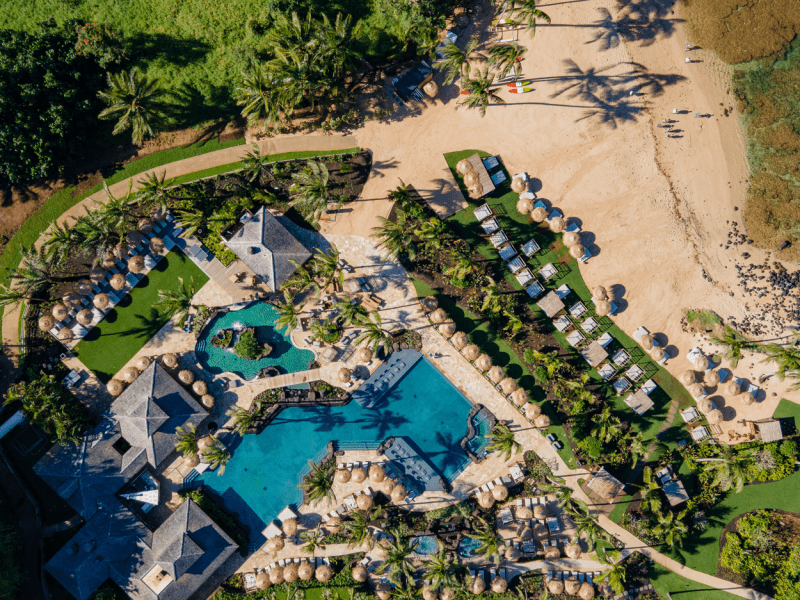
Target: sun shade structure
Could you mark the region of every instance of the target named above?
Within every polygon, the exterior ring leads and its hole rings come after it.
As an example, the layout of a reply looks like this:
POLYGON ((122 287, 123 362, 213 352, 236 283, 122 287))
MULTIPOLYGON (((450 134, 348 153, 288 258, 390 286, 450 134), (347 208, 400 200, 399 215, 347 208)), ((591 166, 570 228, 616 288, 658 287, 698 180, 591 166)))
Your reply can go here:
POLYGON ((362 483, 366 480, 367 476, 366 471, 361 467, 357 467, 352 470, 351 476, 352 474, 351 480, 355 483, 362 483))
MULTIPOLYGON (((271 552, 278 552, 284 548, 284 541, 279 535, 270 539, 267 545, 271 552)), ((282 582, 283 579, 283 573, 281 569, 280 576, 282 582)), ((281 582, 276 582, 273 578, 273 583, 279 583, 281 582)))
POLYGON ((283 572, 283 578, 286 583, 291 583, 296 582, 299 576, 298 571, 299 565, 293 562, 291 562, 285 566, 283 572))
POLYGON ((521 557, 521 551, 517 548, 512 546, 508 546, 505 553, 506 560, 514 562, 518 561, 521 557))
POLYGON ((578 596, 583 600, 590 600, 594 598, 595 594, 593 586, 587 582, 583 582, 578 592, 578 596))
POLYGON ((503 394, 507 396, 511 394, 517 390, 517 384, 515 380, 511 378, 507 377, 500 382, 500 388, 503 394))
POLYGON ((55 320, 52 315, 46 314, 39 318, 38 322, 38 326, 41 331, 46 332, 53 328, 55 325, 55 320))
POLYGON ((446 313, 442 308, 438 308, 429 315, 434 324, 442 324, 448 318, 446 313))
POLYGON ((496 384, 500 383, 503 379, 505 375, 504 370, 499 366, 494 365, 488 372, 488 376, 491 381, 496 384))
POLYGON ((193 383, 195 379, 194 375, 191 371, 187 370, 181 370, 178 375, 179 380, 185 385, 189 385, 193 383))
POLYGON ((141 233, 146 235, 152 232, 154 225, 153 221, 148 218, 143 218, 138 221, 138 228, 141 233))
POLYGON ((261 572, 256 575, 255 586, 257 590, 265 590, 271 587, 272 583, 267 572, 261 572))
POLYGON ((136 231, 132 231, 127 234, 127 239, 128 243, 131 247, 135 247, 141 244, 144 240, 144 236, 140 232, 136 231))
POLYGON ((201 398, 201 402, 203 406, 210 410, 214 407, 215 401, 214 396, 210 394, 204 394, 201 398))
POLYGON ((485 591, 486 587, 485 582, 482 576, 479 575, 474 578, 469 587, 469 591, 475 595, 480 595, 485 591))
POLYGON ((198 380, 193 383, 192 388, 195 394, 200 396, 205 395, 208 391, 207 385, 204 381, 198 380))
POLYGON ((337 375, 338 380, 343 383, 347 383, 351 381, 351 372, 347 367, 343 367, 338 370, 337 375))
POLYGON ((506 486, 501 484, 497 484, 492 489, 492 495, 496 500, 500 502, 505 501, 508 497, 508 490, 506 486))
POLYGON ((704 383, 711 387, 716 386, 720 381, 720 376, 718 370, 710 370, 705 373, 704 378, 704 383))
POLYGON ((579 559, 582 553, 580 546, 576 543, 572 543, 565 547, 564 551, 567 557, 571 559, 579 559))
POLYGON ((565 220, 561 217, 553 217, 549 222, 549 226, 552 232, 559 233, 563 231, 565 227, 565 220))
POLYGON ((96 308, 100 310, 104 310, 109 305, 110 301, 109 296, 105 293, 101 293, 96 295, 93 299, 93 304, 96 308))
POLYGON ((534 403, 529 403, 524 406, 524 412, 526 417, 530 420, 534 420, 542 414, 542 410, 540 406, 534 403))
POLYGON ((424 311, 428 313, 435 311, 438 307, 438 300, 432 296, 428 296, 421 300, 421 304, 424 311))
POLYGON ((166 217, 166 211, 164 207, 160 206, 153 206, 150 210, 148 214, 151 219, 158 222, 163 221, 166 217))
POLYGON ((651 358, 657 362, 660 362, 666 358, 666 354, 664 350, 660 347, 655 347, 651 352, 651 358))
POLYGON ((530 199, 526 198, 520 198, 517 202, 516 206, 516 210, 521 214, 525 215, 530 213, 533 209, 533 205, 530 199))
POLYGON ((468 188, 468 192, 470 197, 474 199, 481 198, 484 194, 484 189, 483 184, 479 183, 475 185, 468 188))
POLYGON ((567 232, 563 234, 562 239, 563 244, 568 247, 572 247, 580 244, 580 235, 576 232, 567 232))
POLYGON ((76 309, 81 306, 82 298, 79 294, 75 293, 67 293, 62 299, 62 303, 67 307, 72 309, 76 309))
POLYGON ((687 389, 693 398, 698 398, 702 396, 705 392, 704 386, 700 383, 694 383, 689 385, 687 389))
POLYGON ((723 420, 723 416, 722 412, 718 409, 714 409, 707 414, 706 417, 710 425, 715 425, 721 423, 723 420))
POLYGON ((380 465, 376 464, 372 464, 369 468, 369 477, 372 482, 379 483, 383 482, 386 478, 386 474, 384 468, 380 465))
POLYGON ((581 585, 579 581, 574 577, 569 577, 565 583, 565 593, 569 595, 576 595, 581 585))
POLYGON ((466 173, 463 177, 464 183, 467 187, 472 187, 480 183, 480 178, 477 172, 471 170, 466 173))
POLYGON ((688 370, 683 371, 679 377, 680 382, 685 386, 689 386, 696 382, 695 372, 689 368, 688 370))
POLYGON ((528 190, 528 184, 520 177, 514 177, 511 183, 511 188, 514 192, 519 194, 523 193, 528 190))
POLYGON ((332 578, 333 574, 331 568, 324 564, 322 564, 316 568, 315 575, 317 580, 323 583, 328 582, 332 578))
POLYGON ((165 247, 164 243, 162 238, 158 237, 152 237, 148 245, 150 252, 154 254, 159 254, 164 251, 165 247))
POLYGON ((610 314, 611 310, 611 306, 610 301, 604 300, 597 303, 595 310, 598 316, 606 316, 610 314))
POLYGON ((84 279, 77 282, 76 287, 77 293, 83 296, 87 296, 93 293, 93 282, 87 279, 84 279))
POLYGON ((439 329, 440 334, 442 334, 446 338, 450 338, 456 331, 456 326, 452 319, 448 319, 442 323, 439 329))
POLYGON ((480 356, 480 350, 478 346, 474 344, 468 344, 464 349, 462 353, 467 360, 474 361, 480 356))
POLYGON ((373 353, 371 349, 365 346, 358 349, 358 361, 362 363, 366 363, 371 361, 373 357, 373 353))
POLYGON ((162 356, 162 361, 165 367, 170 368, 175 368, 178 364, 178 358, 176 354, 172 353, 167 353, 162 356))
POLYGON ((122 290, 124 287, 126 282, 125 278, 121 273, 117 273, 111 278, 110 283, 111 287, 116 290, 122 290))
POLYGON ((523 388, 516 388, 510 395, 510 399, 516 406, 521 407, 528 403, 529 399, 528 393, 523 388))
POLYGON ((540 206, 533 209, 531 213, 531 217, 534 221, 539 223, 544 222, 547 217, 547 213, 546 209, 540 206))
POLYGON ((482 507, 488 509, 494 505, 495 501, 494 497, 488 493, 483 493, 479 499, 478 503, 482 507))
POLYGON ((125 368, 121 372, 121 376, 123 380, 129 383, 133 382, 139 376, 139 372, 134 366, 130 366, 125 368))
POLYGON ((338 469, 335 475, 335 481, 343 484, 348 483, 351 479, 352 476, 350 471, 346 469, 338 469))
MULTIPOLYGON (((308 581, 312 579, 314 575, 314 568, 307 560, 300 563, 298 570, 298 575, 301 580, 308 581)), ((365 581, 367 575, 366 568, 362 566, 358 566, 353 569, 353 577, 358 581, 365 581), (357 570, 362 568, 364 579, 357 579, 357 570)))
POLYGON ((423 587, 422 596, 423 600, 438 600, 438 593, 427 585, 423 587))
POLYGON ((136 274, 140 273, 144 270, 145 266, 144 259, 142 255, 137 255, 132 257, 128 263, 128 267, 129 271, 136 274))
POLYGON ((463 159, 457 163, 456 168, 457 172, 462 176, 473 170, 473 167, 469 160, 463 159))
POLYGON ((643 334, 640 338, 639 342, 641 346, 644 350, 649 351, 653 349, 654 345, 654 337, 650 334, 643 334))
POLYGON ((491 588, 492 592, 500 594, 506 592, 508 585, 506 580, 499 576, 496 576, 491 583, 491 588))
POLYGON ((459 350, 463 350, 469 343, 469 339, 466 333, 459 331, 453 335, 451 339, 451 343, 459 350))
POLYGON ((356 502, 357 505, 360 510, 365 511, 369 510, 373 506, 373 501, 372 497, 366 494, 362 494, 357 497, 356 502))
POLYGON ((735 396, 739 395, 741 391, 741 387, 739 382, 732 378, 732 379, 728 381, 725 385, 725 393, 730 396, 735 396))
POLYGON ((328 530, 332 533, 337 533, 340 531, 342 524, 341 518, 337 516, 334 516, 329 519, 325 525, 328 530))
POLYGON ((711 412, 714 408, 714 404, 708 397, 700 399, 697 403, 698 410, 703 414, 707 414, 711 412))
POLYGON ((403 501, 407 495, 407 491, 402 484, 396 484, 392 489, 390 496, 392 501, 397 503, 403 501))
POLYGON ((143 372, 145 370, 150 366, 151 362, 150 358, 146 356, 141 356, 136 359, 135 365, 138 370, 143 372))
POLYGON ((376 587, 376 596, 381 600, 388 600, 391 596, 390 592, 391 588, 388 584, 383 582, 379 582, 376 587))
POLYGON ((113 269, 116 265, 116 258, 112 251, 106 255, 101 264, 104 269, 109 270, 113 269))
POLYGON ((68 315, 68 311, 65 305, 61 303, 56 303, 53 307, 51 311, 52 315, 56 320, 61 321, 65 319, 68 315))
POLYGON ((121 260, 127 256, 129 249, 128 243, 122 242, 113 247, 113 253, 117 259, 121 260))
POLYGON ((526 507, 527 506, 523 506, 516 509, 516 516, 518 520, 527 520, 533 518, 533 514, 530 508, 526 507))
POLYGON ((579 259, 584 256, 586 251, 584 246, 579 243, 571 246, 569 250, 570 254, 573 258, 579 259))
MULTIPOLYGON (((367 580, 368 575, 366 567, 358 565, 352 569, 352 576, 355 581, 363 583, 367 580)), ((301 569, 305 565, 309 565, 308 561, 301 564, 301 569)), ((301 579, 303 578, 301 573, 301 579)))
POLYGON ((535 418, 534 424, 539 428, 546 428, 550 426, 550 419, 546 414, 541 414, 535 418))
MULTIPOLYGON (((270 580, 275 586, 284 582, 283 571, 283 567, 276 565, 271 568, 270 573, 270 580)), ((279 538, 272 538, 268 544, 268 546, 272 548, 273 552, 278 550, 274 547, 278 544, 272 542, 274 541, 280 543, 282 549, 283 541, 279 538)))
POLYGON ((555 560, 561 558, 561 553, 558 548, 553 546, 549 546, 544 553, 544 560, 555 560))
MULTIPOLYGON (((596 286, 592 292, 592 295, 595 300, 607 300, 608 296, 606 288, 603 286, 596 286)), ((565 234, 565 238, 566 236, 568 234, 565 234)))
POLYGON ((112 396, 117 396, 121 394, 124 389, 124 386, 122 382, 116 379, 111 379, 107 385, 107 389, 108 393, 112 396))
POLYGON ((475 360, 474 364, 479 370, 484 372, 492 368, 492 362, 487 354, 482 354, 475 360))
POLYGON ((709 366, 709 361, 707 357, 702 354, 698 354, 694 359, 693 364, 695 369, 699 371, 706 371, 709 366))

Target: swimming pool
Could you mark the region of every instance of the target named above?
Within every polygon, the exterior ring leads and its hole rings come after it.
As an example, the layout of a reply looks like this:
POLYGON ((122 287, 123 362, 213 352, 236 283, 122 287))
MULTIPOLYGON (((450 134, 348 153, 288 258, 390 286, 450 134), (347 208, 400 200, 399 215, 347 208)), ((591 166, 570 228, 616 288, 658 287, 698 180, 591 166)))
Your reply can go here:
POLYGON ((475 555, 476 550, 481 546, 481 542, 474 538, 469 537, 465 537, 457 544, 457 551, 460 556, 464 558, 470 558, 475 555))
POLYGON ((472 417, 472 422, 475 429, 475 436, 468 441, 467 444, 468 449, 475 455, 480 455, 481 453, 488 445, 489 440, 486 436, 491 432, 491 425, 489 421, 482 413, 479 412, 472 417))
POLYGON ((329 441, 338 440, 343 447, 349 444, 360 444, 374 448, 390 436, 398 437, 415 446, 441 476, 451 481, 464 469, 469 460, 460 445, 466 431, 466 424, 472 404, 425 358, 421 357, 374 406, 366 407, 354 401, 343 407, 288 407, 260 434, 234 438, 232 445, 232 457, 223 475, 217 476, 216 472, 206 472, 199 479, 223 498, 229 509, 236 511, 251 529, 252 539, 286 506, 303 501, 298 485, 300 472, 307 467, 307 461, 322 456, 329 441))
POLYGON ((434 554, 437 552, 439 545, 437 539, 431 536, 417 536, 411 540, 410 545, 415 552, 420 555, 429 555, 434 554))
POLYGON ((204 370, 215 375, 225 372, 231 372, 247 380, 254 379, 259 370, 266 367, 277 367, 281 372, 290 373, 305 370, 314 357, 312 352, 296 348, 282 331, 272 326, 277 318, 276 309, 268 303, 259 302, 237 311, 227 312, 216 316, 205 328, 201 339, 197 342, 195 350, 197 359, 204 370), (270 344, 273 349, 268 357, 258 360, 249 360, 237 357, 232 348, 223 349, 213 346, 210 340, 220 329, 231 328, 236 324, 256 327, 256 336, 259 342, 270 344))

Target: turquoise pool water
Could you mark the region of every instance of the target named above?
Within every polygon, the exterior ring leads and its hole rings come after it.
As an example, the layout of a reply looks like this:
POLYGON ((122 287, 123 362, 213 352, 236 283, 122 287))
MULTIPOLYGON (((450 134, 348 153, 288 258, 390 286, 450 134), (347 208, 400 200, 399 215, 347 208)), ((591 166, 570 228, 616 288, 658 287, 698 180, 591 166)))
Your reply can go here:
POLYGON ((410 545, 417 554, 424 555, 428 555, 435 554, 438 549, 438 543, 437 539, 431 536, 417 536, 411 540, 410 545))
POLYGON ((464 558, 469 558, 473 556, 478 548, 480 547, 481 543, 474 538, 469 537, 465 537, 457 544, 457 551, 460 556, 464 558))
POLYGON ((491 428, 488 419, 479 413, 474 415, 472 420, 476 433, 475 437, 474 437, 467 442, 468 447, 475 455, 479 455, 485 448, 488 444, 487 434, 491 433, 491 428))
POLYGON ((232 457, 223 476, 217 476, 216 472, 206 472, 199 479, 223 498, 227 507, 238 513, 251 530, 253 539, 286 505, 302 502, 302 495, 297 485, 309 459, 315 459, 324 453, 329 441, 336 440, 345 445, 363 444, 373 448, 390 436, 401 437, 419 450, 442 476, 451 481, 460 473, 469 461, 459 444, 466 432, 467 419, 472 405, 427 359, 422 358, 370 409, 355 401, 343 407, 286 408, 261 434, 232 438, 232 457))
POLYGON ((284 372, 291 373, 305 370, 314 357, 312 352, 296 348, 282 331, 272 326, 278 317, 274 307, 266 303, 259 302, 243 309, 216 316, 206 328, 195 349, 197 359, 204 369, 215 375, 225 372, 232 372, 247 380, 253 379, 260 369, 273 366, 284 372), (255 361, 239 358, 231 349, 221 349, 213 346, 210 340, 219 330, 232 327, 236 323, 256 327, 256 335, 259 342, 271 344, 273 351, 268 357, 255 361))

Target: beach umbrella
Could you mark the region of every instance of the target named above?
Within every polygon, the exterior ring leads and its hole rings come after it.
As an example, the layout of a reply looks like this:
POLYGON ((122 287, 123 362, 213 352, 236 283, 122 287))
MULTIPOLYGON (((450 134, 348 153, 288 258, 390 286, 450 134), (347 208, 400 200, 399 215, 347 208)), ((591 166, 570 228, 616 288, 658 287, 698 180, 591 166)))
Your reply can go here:
POLYGON ((332 533, 337 533, 341 530, 342 522, 341 518, 337 516, 331 516, 325 524, 325 527, 332 533))
POLYGON ((355 483, 362 483, 366 480, 367 476, 365 470, 361 467, 354 467, 351 474, 352 476, 351 481, 355 483))
POLYGON ((524 407, 525 416, 530 420, 534 420, 542 414, 541 407, 537 404, 533 403, 529 403, 524 407))
POLYGON ((138 231, 132 231, 127 234, 127 242, 131 247, 135 247, 141 244, 144 240, 144 236, 138 231))
POLYGON ((149 251, 153 254, 160 254, 165 248, 162 238, 158 237, 152 237, 148 245, 149 251))
POLYGON ((534 424, 539 428, 546 428, 550 426, 550 420, 548 416, 544 414, 539 414, 535 419, 534 424))
POLYGON ((210 435, 206 435, 199 439, 197 443, 198 451, 200 453, 214 446, 214 438, 210 435))
POLYGON ((406 498, 407 494, 405 487, 401 484, 396 484, 392 489, 390 496, 392 501, 398 503, 402 501, 406 498))
POLYGON ((105 293, 101 293, 96 295, 93 299, 93 305, 100 310, 104 310, 110 304, 110 300, 109 296, 105 293))
POLYGON ((162 356, 162 362, 165 367, 170 368, 175 368, 178 364, 178 358, 176 354, 172 353, 167 353, 162 356))
POLYGON ((517 531, 517 537, 523 541, 527 541, 533 539, 533 532, 531 528, 527 525, 521 525, 517 531))
POLYGON ((519 560, 521 556, 521 553, 519 549, 513 546, 508 546, 505 553, 506 560, 515 562, 519 560))
POLYGON ((138 221, 138 228, 141 233, 147 235, 153 230, 154 224, 152 220, 148 218, 143 218, 138 221))
POLYGON ((606 288, 600 285, 595 287, 592 293, 593 298, 597 300, 607 300, 608 296, 606 288))
POLYGON ((192 372, 188 370, 181 370, 178 375, 179 380, 186 385, 190 385, 194 382, 195 378, 192 372))
MULTIPOLYGON (((368 574, 366 567, 359 565, 355 566, 352 571, 352 576, 355 581, 364 583, 367 580, 368 574)), ((310 564, 306 562, 305 564, 310 564)))
POLYGON ((141 273, 145 267, 144 259, 142 255, 137 255, 128 260, 128 267, 129 271, 135 274, 141 273))
POLYGON ((715 425, 721 423, 723 420, 723 416, 722 412, 718 409, 714 409, 707 414, 706 417, 710 425, 715 425))
POLYGON ((154 206, 150 209, 149 214, 150 218, 156 221, 163 221, 166 217, 166 209, 162 206, 154 206))
POLYGON ((380 541, 376 547, 376 554, 380 560, 385 560, 388 556, 388 549, 390 546, 389 540, 385 538, 380 541))
POLYGON ((531 212, 531 217, 533 221, 540 223, 544 221, 547 217, 547 212, 545 208, 540 206, 541 207, 535 207, 531 212))
POLYGON ((117 396, 122 393, 124 388, 123 383, 116 379, 111 379, 107 385, 107 389, 108 393, 112 396, 117 396))
POLYGON ((755 400, 754 395, 748 392, 743 392, 738 396, 736 397, 740 398, 743 403, 744 404, 749 406, 750 405, 754 403, 755 400))
POLYGON ((559 217, 555 217, 549 220, 549 224, 550 230, 555 233, 559 233, 563 231, 565 227, 565 222, 563 218, 559 217))
MULTIPOLYGON (((273 584, 277 585, 283 583, 284 580, 283 575, 283 567, 276 565, 270 569, 270 579, 273 584)), ((268 544, 269 548, 270 547, 274 549, 271 551, 275 551, 273 542, 276 540, 280 541, 280 538, 271 538, 268 544)), ((282 548, 282 541, 281 546, 282 548)))
POLYGON ((469 338, 465 332, 457 331, 451 338, 451 343, 457 348, 455 349, 461 350, 466 347, 469 343, 469 338))
POLYGON ((391 596, 390 592, 391 588, 388 584, 383 582, 379 582, 376 587, 376 596, 381 600, 388 600, 391 596))
POLYGON ((508 490, 506 486, 501 484, 493 486, 492 490, 492 495, 497 501, 501 502, 505 501, 508 497, 508 490))
POLYGON ((538 540, 546 540, 549 535, 549 531, 547 527, 542 523, 537 523, 534 528, 533 532, 534 536, 538 540))
POLYGON ((599 588, 599 593, 603 596, 610 596, 615 594, 615 591, 608 582, 609 581, 604 581, 599 588))
POLYGON ((469 589, 473 594, 478 595, 482 594, 486 588, 485 582, 482 576, 478 574, 473 580, 471 584, 469 589))
POLYGON ((464 184, 468 187, 472 187, 480 183, 480 178, 478 174, 474 170, 466 173, 463 178, 464 184))
POLYGON ((423 600, 438 600, 438 593, 427 585, 424 585, 422 592, 422 596, 423 600))
POLYGON ((351 382, 351 372, 347 367, 343 367, 338 370, 337 375, 338 380, 343 383, 351 382))
POLYGON ((213 395, 207 393, 202 395, 201 400, 201 404, 208 409, 212 409, 215 403, 215 399, 213 395))
POLYGON ((450 338, 456 331, 456 326, 452 319, 448 319, 439 326, 439 332, 446 338, 450 338))
POLYGON ((720 376, 718 370, 708 370, 704 376, 704 383, 707 385, 712 387, 717 385, 720 381, 720 376))
POLYGON ((129 248, 125 242, 121 242, 113 247, 113 253, 116 258, 120 260, 127 256, 129 248))
POLYGON ((692 369, 687 369, 680 374, 679 379, 684 386, 688 386, 693 384, 696 380, 695 374, 692 369))
POLYGON ((257 574, 256 576, 255 585, 258 590, 265 590, 269 588, 272 584, 270 577, 268 573, 264 571, 257 574))
POLYGON ((725 385, 725 393, 730 396, 736 396, 740 393, 741 389, 740 383, 736 381, 733 377, 732 379, 728 381, 725 385))
POLYGON ((139 373, 137 369, 133 366, 130 366, 123 369, 121 373, 121 376, 123 380, 129 383, 133 382, 138 377, 139 373))
POLYGON ((149 367, 151 363, 151 359, 146 356, 141 356, 137 358, 137 359, 135 364, 136 368, 143 372, 145 370, 149 367))
POLYGON ((371 361, 373 357, 373 353, 371 349, 365 346, 358 349, 358 361, 362 363, 367 363, 371 361))
MULTIPOLYGON (((281 551, 284 547, 284 542, 281 536, 276 536, 269 539, 268 547, 271 551, 276 552, 281 551)), ((281 571, 281 578, 283 575, 281 571)))
POLYGON ((572 247, 580 244, 580 235, 576 232, 567 232, 563 234, 562 239, 563 244, 568 247, 572 247))
POLYGON ((50 314, 45 314, 39 318, 38 322, 38 326, 41 331, 46 332, 53 328, 55 325, 55 321, 54 317, 50 314))
POLYGON ((488 509, 494 505, 495 501, 494 497, 492 495, 487 493, 483 493, 479 499, 478 504, 482 507, 488 509))
POLYGON ((426 313, 432 312, 438 308, 438 302, 436 298, 432 296, 429 296, 421 300, 421 304, 423 309, 426 313))
POLYGON ((455 592, 452 588, 446 587, 441 589, 440 596, 440 600, 454 600, 456 596, 455 592))
POLYGON ((69 308, 75 309, 80 307, 82 300, 82 296, 76 293, 67 293, 62 299, 63 304, 69 308))
POLYGON ((582 552, 580 546, 576 543, 572 543, 565 547, 564 551, 567 557, 571 559, 580 559, 582 552))
POLYGON ((714 409, 714 404, 708 397, 700 399, 697 403, 698 410, 703 414, 707 414, 714 409))
POLYGON ((432 80, 425 83, 422 89, 425 94, 431 98, 434 98, 438 92, 439 89, 437 84, 432 80))
POLYGON ((110 252, 106 255, 101 264, 104 269, 109 270, 113 269, 116 265, 116 259, 114 254, 110 252))
POLYGON ((476 199, 482 197, 484 192, 482 184, 478 183, 470 188, 469 187, 468 192, 471 198, 476 199))
POLYGON ((530 508, 526 506, 522 506, 517 509, 516 512, 517 519, 522 520, 528 520, 533 518, 533 514, 530 508))
POLYGON ((508 585, 506 580, 499 576, 496 576, 491 583, 491 590, 495 593, 500 594, 506 592, 508 585))
POLYGON ((547 584, 548 589, 551 594, 555 595, 559 595, 563 593, 564 589, 564 585, 562 581, 554 579, 551 579, 547 584))
POLYGON ((657 362, 661 362, 666 356, 664 349, 660 347, 654 347, 650 354, 651 354, 651 358, 657 362))
POLYGON ((694 383, 689 385, 687 389, 693 398, 698 398, 702 396, 705 392, 704 386, 700 383, 694 383))
POLYGON ((596 303, 595 310, 598 316, 606 316, 610 314, 611 310, 611 305, 609 301, 605 300, 596 303))
POLYGON ((503 369, 499 366, 495 365, 496 366, 492 366, 487 375, 493 383, 497 384, 504 378, 505 374, 503 369))
POLYGON ((471 171, 475 171, 472 165, 467 159, 461 159, 457 164, 456 169, 459 174, 463 176, 464 175, 471 171))
POLYGON ((511 394, 517 390, 517 383, 513 378, 507 377, 500 382, 500 387, 503 394, 507 396, 511 394))
POLYGON ((485 354, 481 354, 474 362, 475 366, 481 371, 484 372, 490 369, 492 365, 491 359, 485 354))
POLYGON ((654 337, 649 334, 645 334, 640 337, 640 345, 644 350, 649 351, 654 347, 654 337))
POLYGON ((377 464, 372 464, 369 468, 369 476, 370 480, 376 483, 382 483, 386 478, 386 474, 384 469, 381 465, 377 464))
POLYGON ((349 482, 352 476, 349 470, 345 469, 338 469, 335 475, 336 482, 344 484, 349 482))
POLYGON ((315 574, 316 578, 319 582, 326 583, 332 578, 333 574, 331 569, 327 564, 322 564, 316 568, 315 574))
POLYGON ((284 582, 289 583, 295 582, 298 578, 298 569, 299 565, 293 562, 289 562, 284 568, 283 573, 284 582))
POLYGON ((84 279, 77 282, 76 287, 77 293, 83 296, 87 296, 93 294, 93 283, 88 279, 84 279))
POLYGON ((78 312, 76 316, 76 320, 82 325, 87 326, 91 324, 93 319, 93 313, 88 309, 83 309, 78 312))
POLYGON ((560 558, 561 554, 558 548, 554 546, 549 546, 544 553, 544 560, 556 560, 560 558))
POLYGON ((709 359, 704 355, 700 354, 695 357, 693 362, 694 368, 698 371, 704 371, 708 370, 709 366, 709 359))
POLYGON ((373 501, 372 497, 366 494, 361 494, 356 498, 356 502, 359 509, 363 511, 368 511, 373 505, 373 501))
POLYGON ((61 303, 57 303, 52 307, 51 311, 52 315, 56 320, 61 321, 65 319, 68 315, 68 311, 65 305, 61 303))
POLYGON ((565 590, 566 594, 571 595, 576 595, 581 585, 577 578, 571 576, 566 580, 565 585, 565 590))
POLYGON ((573 258, 579 259, 584 256, 586 251, 584 246, 580 244, 572 245, 569 250, 570 254, 573 258))
POLYGON ((191 456, 186 458, 184 462, 185 466, 189 468, 193 468, 198 466, 200 462, 199 458, 197 454, 195 454, 191 456))
POLYGON ((511 183, 511 189, 516 193, 520 194, 526 192, 528 189, 528 184, 520 177, 514 177, 511 183))
POLYGON ((478 346, 474 344, 469 344, 463 349, 462 353, 468 360, 473 361, 477 359, 480 355, 480 350, 478 346))
POLYGON ((521 407, 528 403, 529 399, 528 393, 522 388, 518 388, 510 394, 510 399, 516 406, 521 407))
POLYGON ((192 388, 195 394, 202 396, 208 392, 207 385, 204 381, 198 380, 193 383, 192 388))
MULTIPOLYGON (((298 569, 298 575, 301 580, 308 581, 312 579, 314 574, 314 566, 307 561, 300 562, 298 569)), ((360 567, 353 568, 353 577, 356 578, 356 570, 360 567)), ((366 579, 366 571, 365 567, 361 566, 360 568, 364 570, 365 576, 366 579)), ((357 581, 365 581, 361 580, 357 579, 357 581)))
POLYGON ((516 204, 516 209, 519 213, 524 215, 529 213, 533 210, 533 205, 530 199, 526 198, 520 198, 516 204))
POLYGON ((444 323, 447 318, 446 312, 442 308, 438 308, 429 315, 434 324, 440 324, 444 323))
POLYGON ((542 504, 537 504, 533 509, 533 517, 537 519, 543 519, 547 517, 547 512, 545 506, 541 505, 542 504))
POLYGON ((580 587, 578 594, 582 600, 589 600, 593 599, 595 594, 594 588, 589 582, 584 582, 580 587))
POLYGON ((121 290, 124 288, 126 281, 125 277, 121 273, 117 273, 111 278, 110 283, 111 287, 116 290, 121 290))

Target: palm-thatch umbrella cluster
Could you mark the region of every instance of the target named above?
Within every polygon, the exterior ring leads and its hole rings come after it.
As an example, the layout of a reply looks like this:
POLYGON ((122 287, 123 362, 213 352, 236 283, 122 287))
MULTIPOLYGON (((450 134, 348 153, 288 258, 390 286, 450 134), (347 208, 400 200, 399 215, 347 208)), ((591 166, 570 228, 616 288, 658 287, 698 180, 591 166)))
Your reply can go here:
POLYGON ((350 471, 346 469, 338 469, 334 477, 335 481, 342 484, 346 484, 350 481, 352 476, 350 471))
POLYGON ((120 380, 116 379, 111 379, 107 385, 107 389, 108 393, 112 396, 117 396, 121 394, 124 389, 124 384, 120 380))
POLYGON ((102 283, 105 279, 107 273, 105 269, 99 266, 94 266, 96 267, 92 268, 89 274, 89 278, 93 284, 98 284, 102 283))
POLYGON ((195 394, 199 396, 203 396, 203 395, 207 394, 208 390, 207 385, 203 380, 198 380, 193 383, 192 388, 195 394))
POLYGON ((439 331, 441 335, 448 339, 455 334, 456 330, 456 325, 452 319, 448 318, 439 326, 439 331))
POLYGON ((432 296, 428 296, 421 300, 421 305, 424 311, 428 313, 435 311, 438 307, 438 302, 436 298, 432 296))
POLYGON ((139 374, 139 371, 133 366, 129 366, 124 368, 121 372, 121 376, 124 381, 128 383, 135 381, 139 374))
POLYGON ((181 382, 186 385, 191 385, 195 379, 194 375, 191 371, 183 369, 179 372, 178 377, 181 382))
POLYGON ((503 380, 505 376, 504 370, 500 366, 494 365, 496 366, 492 366, 487 375, 490 380, 495 384, 499 384, 503 380))
POLYGON ((482 372, 485 372, 491 369, 492 365, 492 362, 488 355, 484 353, 477 358, 474 363, 475 367, 482 372))
POLYGON ((142 372, 148 368, 152 362, 150 358, 146 356, 141 356, 136 359, 135 365, 138 370, 142 372))
POLYGON ((354 467, 351 473, 351 481, 358 484, 362 483, 366 480, 367 476, 366 471, 361 467, 354 467))

